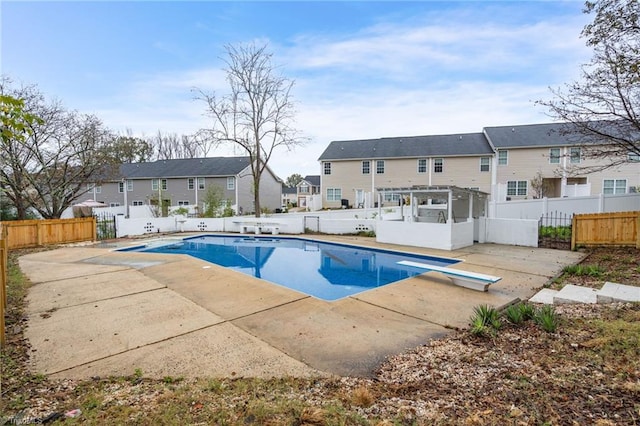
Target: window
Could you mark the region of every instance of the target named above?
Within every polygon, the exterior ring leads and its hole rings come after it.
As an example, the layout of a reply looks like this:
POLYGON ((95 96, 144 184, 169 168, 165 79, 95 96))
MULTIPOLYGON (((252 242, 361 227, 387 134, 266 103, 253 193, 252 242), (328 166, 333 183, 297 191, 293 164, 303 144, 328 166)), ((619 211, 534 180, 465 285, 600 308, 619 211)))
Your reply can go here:
POLYGON ((443 159, 441 158, 435 158, 434 161, 434 173, 442 173, 443 171, 443 159))
POLYGON ((324 175, 330 175, 331 173, 331 163, 329 162, 325 162, 324 164, 323 162, 323 167, 324 175))
POLYGON ((140 200, 134 200, 132 203, 133 206, 143 206, 144 204, 144 202, 140 200))
POLYGON ((581 149, 578 147, 573 147, 571 148, 570 149, 570 162, 575 164, 581 162, 581 149))
POLYGON ((400 199, 400 194, 396 193, 384 193, 384 194, 383 198, 385 202, 398 202, 400 199))
POLYGON ((507 196, 527 196, 527 181, 507 181, 507 196))
POLYGON ((187 186, 188 190, 194 190, 195 186, 195 179, 193 178, 188 178, 187 181, 187 186))
POLYGON ((97 193, 101 193, 101 186, 94 183, 91 183, 87 184, 87 190, 90 191, 97 193))
POLYGON ((427 171, 427 160, 425 159, 418 159, 417 170, 418 173, 426 173, 427 171))
POLYGON ((204 190, 205 188, 205 181, 204 177, 199 177, 198 179, 197 177, 198 189, 199 190, 204 190))
POLYGON ((628 155, 628 160, 631 162, 640 162, 640 153, 629 152, 628 155))
POLYGON ((626 179, 605 179, 603 183, 603 194, 622 194, 626 193, 627 181, 626 179))
POLYGON ((368 161, 362 161, 362 174, 370 174, 370 161, 366 160, 368 161))
POLYGON ((309 185, 305 183, 302 183, 300 186, 300 193, 309 193, 309 185))
POLYGON ((163 190, 167 190, 167 179, 152 179, 152 190, 155 191, 159 190, 159 183, 160 185, 160 189, 163 190))
POLYGON ((549 152, 549 163, 552 164, 559 164, 560 162, 560 148, 551 148, 549 152))
POLYGON ((383 160, 377 160, 376 163, 376 174, 384 174, 385 170, 385 161, 383 160))
POLYGON ((341 188, 327 188, 327 201, 340 201, 342 197, 341 192, 341 188))
POLYGON ((123 193, 124 191, 124 182, 118 182, 118 191, 119 193, 123 193))
POLYGON ((189 205, 189 201, 185 200, 180 201, 180 200, 176 203, 178 203, 178 206, 187 206, 189 205))
POLYGON ((119 207, 120 205, 120 203, 116 202, 110 202, 109 205, 109 207, 119 207))
POLYGON ((489 172, 490 170, 490 157, 481 157, 480 160, 480 172, 489 172))
POLYGON ((235 177, 227 177, 227 190, 235 190, 235 177))
POLYGON ((498 150, 498 165, 507 165, 508 163, 508 151, 506 150, 498 150))

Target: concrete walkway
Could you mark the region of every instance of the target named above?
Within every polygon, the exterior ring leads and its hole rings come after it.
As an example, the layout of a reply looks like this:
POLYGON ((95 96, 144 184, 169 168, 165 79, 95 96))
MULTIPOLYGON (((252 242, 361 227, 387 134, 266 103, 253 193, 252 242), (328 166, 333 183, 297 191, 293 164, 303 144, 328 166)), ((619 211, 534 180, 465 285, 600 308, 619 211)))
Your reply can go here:
POLYGON ((69 247, 20 257, 20 266, 33 283, 28 295, 28 325, 26 336, 32 345, 31 368, 57 378, 85 378, 93 376, 128 375, 140 368, 147 377, 188 377, 197 376, 234 377, 313 376, 329 374, 367 376, 389 355, 398 353, 445 334, 453 327, 466 327, 475 306, 483 303, 499 307, 518 299, 528 299, 566 265, 577 263, 584 255, 575 252, 494 245, 477 245, 452 252, 381 244, 364 237, 330 237, 334 241, 440 256, 459 258, 465 262, 454 266, 470 271, 503 277, 485 293, 457 287, 447 278, 436 273, 425 274, 332 302, 327 302, 184 255, 119 252, 99 246, 69 247))

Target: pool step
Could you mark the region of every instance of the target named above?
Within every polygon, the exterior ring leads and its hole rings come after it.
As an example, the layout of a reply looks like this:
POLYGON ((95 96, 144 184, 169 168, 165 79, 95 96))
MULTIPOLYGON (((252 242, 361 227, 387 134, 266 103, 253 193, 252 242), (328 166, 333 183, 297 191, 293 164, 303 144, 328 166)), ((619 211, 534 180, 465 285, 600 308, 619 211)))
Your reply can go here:
POLYGON ((583 303, 601 303, 624 302, 640 302, 640 287, 631 286, 610 282, 606 282, 600 290, 587 287, 572 285, 566 285, 559 291, 545 288, 541 290, 528 300, 533 303, 552 304, 583 303))

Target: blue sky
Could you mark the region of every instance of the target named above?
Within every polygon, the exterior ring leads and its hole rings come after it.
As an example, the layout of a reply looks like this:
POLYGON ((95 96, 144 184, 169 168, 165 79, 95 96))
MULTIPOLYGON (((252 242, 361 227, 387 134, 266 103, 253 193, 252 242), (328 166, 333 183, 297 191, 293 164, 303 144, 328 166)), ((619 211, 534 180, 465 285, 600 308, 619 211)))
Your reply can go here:
MULTIPOLYGON (((311 141, 304 147, 276 153, 270 167, 283 179, 293 173, 319 174, 317 159, 330 141, 381 137, 478 132, 488 126, 551 122, 546 110, 533 102, 551 97, 550 89, 578 79, 581 65, 589 60, 591 53, 578 35, 590 18, 582 13, 583 1, 429 1, 247 2, 197 1, 30 2, 4 0, 1 4, 1 72, 20 83, 36 84, 47 97, 60 99, 67 108, 97 115, 113 130, 148 136, 156 132, 187 134, 208 126, 204 103, 194 100, 193 87, 222 94, 228 92, 222 61, 225 44, 267 43, 282 74, 296 81, 293 93, 298 111, 296 126, 311 141)), ((231 155, 230 149, 220 149, 212 155, 231 155)))

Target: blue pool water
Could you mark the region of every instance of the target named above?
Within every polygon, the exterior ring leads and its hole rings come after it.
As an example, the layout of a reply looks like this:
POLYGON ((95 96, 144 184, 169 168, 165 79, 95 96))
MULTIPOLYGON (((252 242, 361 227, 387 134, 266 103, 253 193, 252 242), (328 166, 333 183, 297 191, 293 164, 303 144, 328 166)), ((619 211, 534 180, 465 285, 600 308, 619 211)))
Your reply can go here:
POLYGON ((158 253, 185 254, 290 288, 324 300, 335 300, 404 279, 425 272, 415 268, 397 265, 398 261, 409 260, 443 266, 448 266, 460 261, 453 259, 419 255, 289 237, 275 237, 198 236, 156 247, 135 247, 127 250, 158 253))

